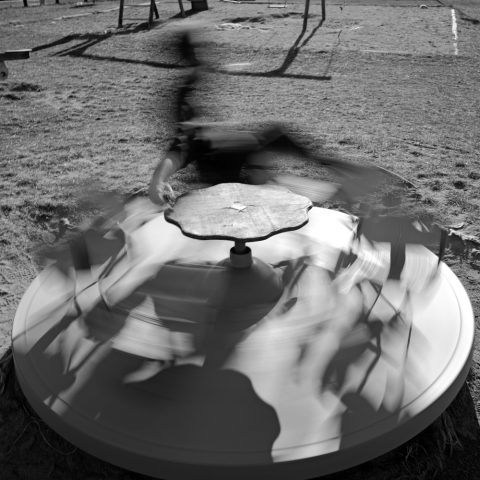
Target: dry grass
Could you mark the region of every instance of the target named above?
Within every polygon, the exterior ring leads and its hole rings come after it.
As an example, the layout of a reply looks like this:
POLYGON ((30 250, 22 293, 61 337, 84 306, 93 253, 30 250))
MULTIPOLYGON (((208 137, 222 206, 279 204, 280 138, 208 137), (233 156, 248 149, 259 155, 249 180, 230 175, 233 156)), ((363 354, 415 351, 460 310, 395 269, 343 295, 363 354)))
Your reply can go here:
MULTIPOLYGON (((302 3, 293 3, 283 10, 268 9, 266 4, 240 5, 210 1, 210 10, 184 20, 176 19, 177 2, 159 3, 161 20, 149 31, 138 25, 147 18, 147 7, 126 8, 124 30, 116 32, 116 3, 102 2, 86 9, 71 9, 69 5, 28 8, 0 8, 0 41, 2 49, 38 47, 30 60, 9 63, 10 79, 0 85, 1 128, 0 187, 0 322, 3 350, 6 346, 15 309, 25 289, 38 269, 32 257, 36 244, 53 240, 61 216, 77 224, 89 213, 77 205, 78 192, 93 181, 101 188, 127 195, 145 188, 154 166, 165 149, 173 128, 171 118, 172 95, 183 68, 169 42, 178 25, 201 21, 205 60, 218 69, 229 63, 250 62, 246 74, 208 73, 200 89, 199 101, 207 120, 234 121, 246 126, 284 119, 308 148, 331 150, 360 163, 371 161, 412 181, 418 188, 408 200, 413 209, 433 215, 444 224, 465 223, 464 232, 479 235, 480 189, 478 90, 480 83, 480 26, 471 20, 480 17, 480 10, 466 2, 459 14, 459 56, 453 56, 450 10, 431 1, 428 8, 347 4, 328 5, 326 22, 320 26, 320 5, 312 5, 308 31, 302 41, 315 34, 304 44, 283 76, 275 74, 300 32, 302 3), (226 21, 251 28, 224 30, 215 28, 226 21)), ((479 442, 480 355, 477 341, 468 387, 446 417, 412 442, 379 459, 332 478, 434 478, 474 478, 480 469, 479 442)), ((63 456, 71 448, 21 407, 23 400, 11 385, 0 407, 0 457, 5 478, 142 478, 102 463, 78 451, 63 456)), ((478 321, 480 296, 477 291, 479 275, 477 263, 463 262, 451 252, 446 259, 468 289, 478 321)), ((173 184, 179 193, 196 185, 194 171, 188 170, 176 175, 173 184)), ((310 176, 324 177, 325 171, 307 163, 296 170, 310 176)))

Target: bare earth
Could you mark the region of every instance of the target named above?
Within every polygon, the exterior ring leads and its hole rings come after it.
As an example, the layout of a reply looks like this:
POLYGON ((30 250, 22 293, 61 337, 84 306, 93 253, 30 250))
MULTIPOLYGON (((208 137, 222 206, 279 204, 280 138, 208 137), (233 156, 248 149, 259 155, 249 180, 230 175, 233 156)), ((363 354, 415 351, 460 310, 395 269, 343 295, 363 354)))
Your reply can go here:
MULTIPOLYGON (((311 4, 308 28, 298 43, 300 50, 287 62, 287 52, 296 42, 302 28, 304 4, 296 0, 285 8, 269 8, 268 2, 242 4, 209 0, 210 10, 182 19, 177 17, 178 3, 172 0, 158 3, 160 18, 149 31, 143 24, 148 16, 148 4, 130 3, 125 10, 123 29, 117 31, 118 2, 102 2, 83 8, 72 8, 72 4, 22 7, 0 1, 0 50, 34 48, 30 60, 8 62, 9 80, 0 84, 0 353, 10 345, 10 332, 17 305, 39 268, 33 255, 38 244, 54 244, 60 218, 65 217, 74 225, 93 212, 81 209, 75 200, 86 184, 96 183, 100 188, 125 195, 144 192, 156 162, 165 150, 173 128, 171 121, 172 95, 183 68, 170 41, 179 26, 196 24, 202 33, 204 59, 222 73, 209 73, 198 94, 206 118, 249 125, 284 120, 308 148, 330 150, 360 163, 373 162, 411 181, 416 187, 405 191, 416 210, 433 215, 441 225, 460 227, 444 259, 464 284, 470 296, 479 329, 480 295, 478 288, 480 265, 480 130, 480 2, 461 0, 452 7, 447 2, 406 0, 327 1, 327 19, 322 24, 320 3, 311 4), (456 39, 452 23, 457 23, 456 39)), ((328 478, 375 479, 446 478, 478 479, 480 468, 480 349, 478 335, 468 382, 446 416, 417 438, 380 459, 328 478)), ((2 479, 120 479, 146 478, 109 465, 73 448, 34 417, 11 382, 0 400, 0 466, 2 479)), ((178 192, 197 186, 192 170, 177 174, 172 184, 178 192)), ((326 172, 306 163, 297 173, 321 178, 326 172)), ((399 178, 386 176, 386 186, 399 187, 399 178)))

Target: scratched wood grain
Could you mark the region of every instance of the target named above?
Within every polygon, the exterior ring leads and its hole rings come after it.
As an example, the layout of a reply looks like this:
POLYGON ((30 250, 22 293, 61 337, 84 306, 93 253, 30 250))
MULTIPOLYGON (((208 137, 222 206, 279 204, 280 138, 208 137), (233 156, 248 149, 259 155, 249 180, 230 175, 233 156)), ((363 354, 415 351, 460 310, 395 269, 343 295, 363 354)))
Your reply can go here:
POLYGON ((203 189, 196 190, 183 195, 178 198, 174 207, 165 212, 166 220, 178 226, 186 236, 199 239, 222 239, 245 242, 260 241, 282 232, 298 229, 308 222, 308 211, 312 206, 311 201, 306 197, 292 193, 287 188, 275 186, 261 186, 233 183, 226 183, 203 189))

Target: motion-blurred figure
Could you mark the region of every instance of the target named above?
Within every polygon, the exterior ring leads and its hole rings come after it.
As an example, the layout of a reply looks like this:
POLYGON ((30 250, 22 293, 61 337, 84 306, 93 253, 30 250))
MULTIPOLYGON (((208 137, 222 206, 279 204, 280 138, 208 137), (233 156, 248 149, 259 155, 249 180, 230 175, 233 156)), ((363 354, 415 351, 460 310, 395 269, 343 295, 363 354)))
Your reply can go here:
POLYGON ((274 176, 268 163, 272 153, 281 153, 301 159, 311 159, 320 164, 331 168, 344 177, 346 187, 356 194, 366 188, 371 188, 375 183, 375 169, 367 167, 360 167, 341 160, 330 155, 314 155, 308 152, 289 136, 280 125, 274 124, 257 131, 244 131, 214 123, 200 123, 193 102, 196 86, 204 67, 196 55, 191 33, 187 31, 183 33, 178 44, 180 54, 189 66, 190 70, 179 89, 176 104, 176 117, 177 131, 165 157, 158 164, 152 177, 149 190, 150 198, 156 204, 172 203, 175 197, 174 193, 168 181, 171 175, 193 162, 197 165, 201 181, 210 184, 236 182, 258 184, 269 183, 284 184, 297 193, 302 193, 308 196, 314 201, 323 201, 336 194, 343 199, 350 199, 351 195, 339 184, 309 181, 293 175, 274 176))
MULTIPOLYGON (((144 224, 155 218, 162 209, 145 199, 136 198, 125 201, 113 194, 105 194, 91 190, 84 197, 79 199, 79 203, 94 204, 99 213, 79 227, 70 227, 63 238, 49 246, 40 248, 37 253, 40 263, 54 267, 55 271, 62 276, 64 285, 70 290, 65 302, 70 304, 70 314, 78 316, 89 310, 99 301, 110 308, 136 288, 136 284, 126 280, 122 287, 123 274, 117 282, 122 288, 117 289, 120 293, 109 294, 108 281, 102 289, 98 286, 108 277, 112 269, 124 258, 125 272, 138 271, 138 280, 139 284, 156 272, 157 264, 145 269, 142 263, 144 246, 136 244, 135 234, 144 224)), ((60 220, 58 229, 64 229, 65 218, 60 220)))

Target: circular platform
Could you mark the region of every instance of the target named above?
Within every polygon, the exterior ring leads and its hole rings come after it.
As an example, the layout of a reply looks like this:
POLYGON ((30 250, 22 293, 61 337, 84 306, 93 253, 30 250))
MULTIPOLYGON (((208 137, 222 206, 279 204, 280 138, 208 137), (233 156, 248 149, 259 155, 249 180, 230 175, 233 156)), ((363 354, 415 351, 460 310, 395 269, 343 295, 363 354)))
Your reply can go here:
POLYGON ((375 249, 365 246, 363 261, 336 275, 339 254, 351 248, 353 221, 348 215, 313 207, 308 225, 255 243, 254 256, 270 268, 282 286, 281 296, 264 294, 257 288, 238 290, 245 282, 225 281, 225 261, 232 242, 221 240, 202 241, 183 236, 178 228, 158 216, 133 233, 127 253, 104 280, 92 286, 80 301, 85 313, 77 318, 66 314, 71 287, 53 265, 36 278, 21 301, 12 328, 15 367, 21 387, 32 406, 51 427, 80 448, 111 463, 158 478, 174 479, 203 477, 223 479, 312 478, 365 462, 403 443, 429 425, 450 404, 466 378, 473 344, 474 316, 466 292, 451 270, 442 263, 435 277, 436 257, 422 247, 408 245, 404 273, 399 281, 385 281, 379 296, 378 284, 389 271, 389 245, 377 244, 375 249), (99 299, 99 288, 104 292, 110 307, 99 299), (354 285, 365 276, 376 280, 354 285), (233 292, 238 302, 224 302, 233 292))

